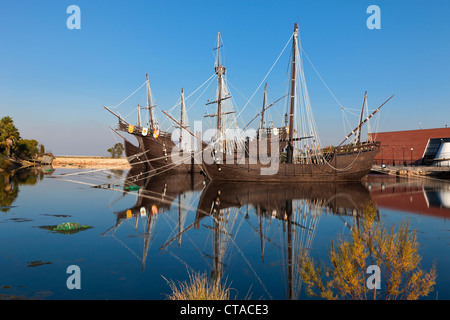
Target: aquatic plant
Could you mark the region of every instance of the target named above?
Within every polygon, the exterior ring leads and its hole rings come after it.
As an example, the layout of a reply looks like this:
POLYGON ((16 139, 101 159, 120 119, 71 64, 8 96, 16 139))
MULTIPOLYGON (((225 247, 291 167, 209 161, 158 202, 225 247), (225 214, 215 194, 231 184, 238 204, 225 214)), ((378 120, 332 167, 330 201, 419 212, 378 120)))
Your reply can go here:
POLYGON ((80 223, 74 222, 64 222, 66 223, 62 223, 53 228, 54 231, 69 231, 73 230, 86 229, 91 227, 87 225, 81 225, 80 223))

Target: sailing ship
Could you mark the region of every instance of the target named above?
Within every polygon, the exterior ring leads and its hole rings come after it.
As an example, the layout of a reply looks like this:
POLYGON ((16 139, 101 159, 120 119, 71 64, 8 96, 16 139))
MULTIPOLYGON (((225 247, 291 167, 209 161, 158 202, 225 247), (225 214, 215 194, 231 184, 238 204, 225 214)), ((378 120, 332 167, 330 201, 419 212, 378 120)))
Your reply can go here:
POLYGON ((121 135, 115 129, 110 128, 124 139, 125 152, 131 166, 138 164, 144 164, 146 170, 153 173, 158 172, 188 173, 201 171, 200 165, 194 163, 194 156, 189 144, 183 141, 186 136, 183 128, 188 127, 187 120, 187 114, 184 99, 184 89, 181 94, 180 137, 176 144, 172 139, 172 133, 167 131, 161 130, 154 111, 156 106, 152 98, 149 81, 148 74, 146 74, 147 100, 147 106, 145 107, 138 105, 137 124, 133 125, 104 105, 105 110, 106 109, 118 118, 118 130, 129 134, 135 137, 138 142, 138 147, 121 135), (142 122, 140 109, 148 109, 149 121, 145 127, 142 122), (182 154, 177 156, 176 161, 173 161, 172 152, 176 146, 182 154))
MULTIPOLYGON (((217 100, 216 99, 217 111, 213 116, 217 117, 215 137, 203 151, 202 167, 210 180, 243 181, 295 182, 304 181, 318 182, 333 181, 358 181, 370 172, 374 158, 380 149, 380 142, 370 141, 361 142, 361 128, 390 98, 363 121, 361 112, 360 124, 346 138, 344 142, 353 134, 357 135, 356 141, 349 144, 322 148, 315 126, 304 76, 301 51, 299 47, 298 32, 298 26, 296 22, 292 38, 292 49, 288 97, 289 101, 289 112, 286 127, 272 128, 264 127, 263 113, 267 108, 264 104, 261 113, 261 124, 256 136, 252 138, 246 137, 231 138, 227 136, 227 128, 223 119, 232 112, 223 110, 223 105, 229 97, 224 81, 226 69, 222 64, 220 58, 220 31, 218 36, 216 72, 218 81, 217 100)), ((366 94, 364 98, 363 109, 366 101, 366 94)))

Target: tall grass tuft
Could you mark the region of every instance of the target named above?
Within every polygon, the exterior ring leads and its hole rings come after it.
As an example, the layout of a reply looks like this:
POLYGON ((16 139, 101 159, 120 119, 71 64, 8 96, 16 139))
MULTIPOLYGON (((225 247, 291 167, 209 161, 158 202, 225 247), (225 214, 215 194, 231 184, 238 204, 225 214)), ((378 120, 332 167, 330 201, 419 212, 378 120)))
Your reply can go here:
POLYGON ((167 296, 169 300, 229 300, 230 296, 230 288, 225 285, 221 285, 220 281, 210 281, 205 274, 196 273, 192 274, 189 274, 189 283, 186 281, 176 283, 175 281, 171 280, 170 281, 163 277, 167 282, 172 291, 172 294, 167 296))

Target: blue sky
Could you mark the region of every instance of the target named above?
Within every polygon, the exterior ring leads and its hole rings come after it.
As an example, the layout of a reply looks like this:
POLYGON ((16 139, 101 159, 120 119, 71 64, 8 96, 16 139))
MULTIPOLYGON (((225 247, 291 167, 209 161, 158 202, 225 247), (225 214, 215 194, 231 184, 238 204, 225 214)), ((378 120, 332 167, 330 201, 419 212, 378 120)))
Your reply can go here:
MULTIPOLYGON (((444 0, 422 1, 301 1, 230 0, 226 1, 128 1, 47 0, 37 1, 5 0, 0 3, 0 116, 12 116, 24 138, 35 138, 57 155, 106 155, 106 149, 120 140, 107 128, 115 124, 115 120, 102 106, 115 106, 145 81, 145 73, 149 73, 152 90, 159 107, 166 111, 176 104, 183 86, 187 96, 213 74, 214 58, 213 48, 219 30, 223 36, 225 65, 238 112, 261 82, 289 38, 295 22, 299 23, 303 48, 331 91, 345 108, 357 110, 361 107, 364 91, 368 91, 370 109, 374 109, 391 95, 396 95, 383 109, 373 127, 378 131, 404 130, 450 126, 450 2, 444 0), (66 27, 67 7, 74 4, 81 8, 81 30, 70 30, 66 27), (369 30, 366 25, 368 5, 377 4, 381 10, 381 30, 369 30)), ((350 128, 357 125, 357 116, 347 112, 344 120, 340 107, 317 76, 309 63, 305 60, 306 79, 319 133, 324 144, 339 144, 350 128)), ((289 56, 288 48, 268 78, 269 101, 273 101, 282 95, 289 56)), ((144 103, 145 91, 140 91, 119 107, 121 114, 135 116, 134 109, 137 103, 144 103)), ((243 122, 248 121, 258 112, 262 101, 262 86, 242 114, 243 122)), ((203 119, 208 93, 189 110, 189 121, 203 119)), ((280 113, 285 114, 281 104, 280 113)))

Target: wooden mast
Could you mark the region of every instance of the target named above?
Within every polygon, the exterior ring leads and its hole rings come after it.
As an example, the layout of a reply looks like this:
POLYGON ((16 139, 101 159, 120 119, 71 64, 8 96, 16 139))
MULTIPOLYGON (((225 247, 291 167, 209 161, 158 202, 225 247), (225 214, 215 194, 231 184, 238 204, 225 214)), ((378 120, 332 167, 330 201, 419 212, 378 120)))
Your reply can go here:
POLYGON ((359 124, 356 128, 352 130, 352 132, 347 135, 344 139, 338 146, 340 146, 352 135, 356 132, 356 130, 360 129, 362 125, 366 122, 380 110, 382 106, 384 106, 388 101, 394 97, 394 95, 393 95, 388 99, 381 105, 375 110, 359 124))
POLYGON ((261 117, 260 129, 262 129, 264 125, 264 116, 265 108, 267 93, 267 82, 265 85, 264 91, 263 104, 262 108, 261 117))
POLYGON ((289 140, 287 148, 287 156, 286 163, 293 163, 293 144, 294 122, 294 111, 295 107, 296 89, 296 63, 297 45, 298 41, 297 37, 298 31, 298 24, 295 22, 293 38, 292 62, 291 84, 291 88, 290 95, 291 96, 290 103, 289 127, 289 140))
POLYGON ((138 103, 138 113, 137 115, 138 119, 138 123, 137 123, 140 128, 141 126, 141 117, 140 110, 140 106, 138 103))
POLYGON ((182 88, 181 95, 181 103, 180 120, 180 124, 183 126, 185 126, 184 121, 185 103, 184 98, 184 88, 182 88))
POLYGON ((186 126, 184 123, 185 102, 184 101, 184 88, 182 88, 181 95, 181 102, 180 121, 180 137, 179 139, 180 147, 178 148, 183 149, 182 144, 182 139, 183 133, 182 131, 185 126, 186 126))
POLYGON ((154 124, 152 108, 151 100, 151 96, 149 82, 148 73, 146 74, 147 90, 147 97, 148 101, 147 102, 147 106, 149 110, 149 119, 150 123, 149 124, 150 130, 153 130, 153 126, 154 124))
MULTIPOLYGON (((367 91, 365 91, 363 102, 362 108, 361 111, 359 123, 361 123, 363 119, 362 120, 364 108, 366 102, 367 96, 367 91)), ((357 144, 360 144, 361 130, 362 132, 361 127, 359 127, 358 132, 357 144)))
POLYGON ((221 136, 222 130, 222 121, 221 117, 222 113, 221 107, 222 107, 221 103, 222 99, 222 92, 223 76, 225 73, 226 68, 223 67, 220 61, 220 32, 218 32, 218 37, 216 51, 217 49, 217 67, 215 67, 215 73, 217 74, 218 88, 217 110, 217 127, 218 135, 221 136))

